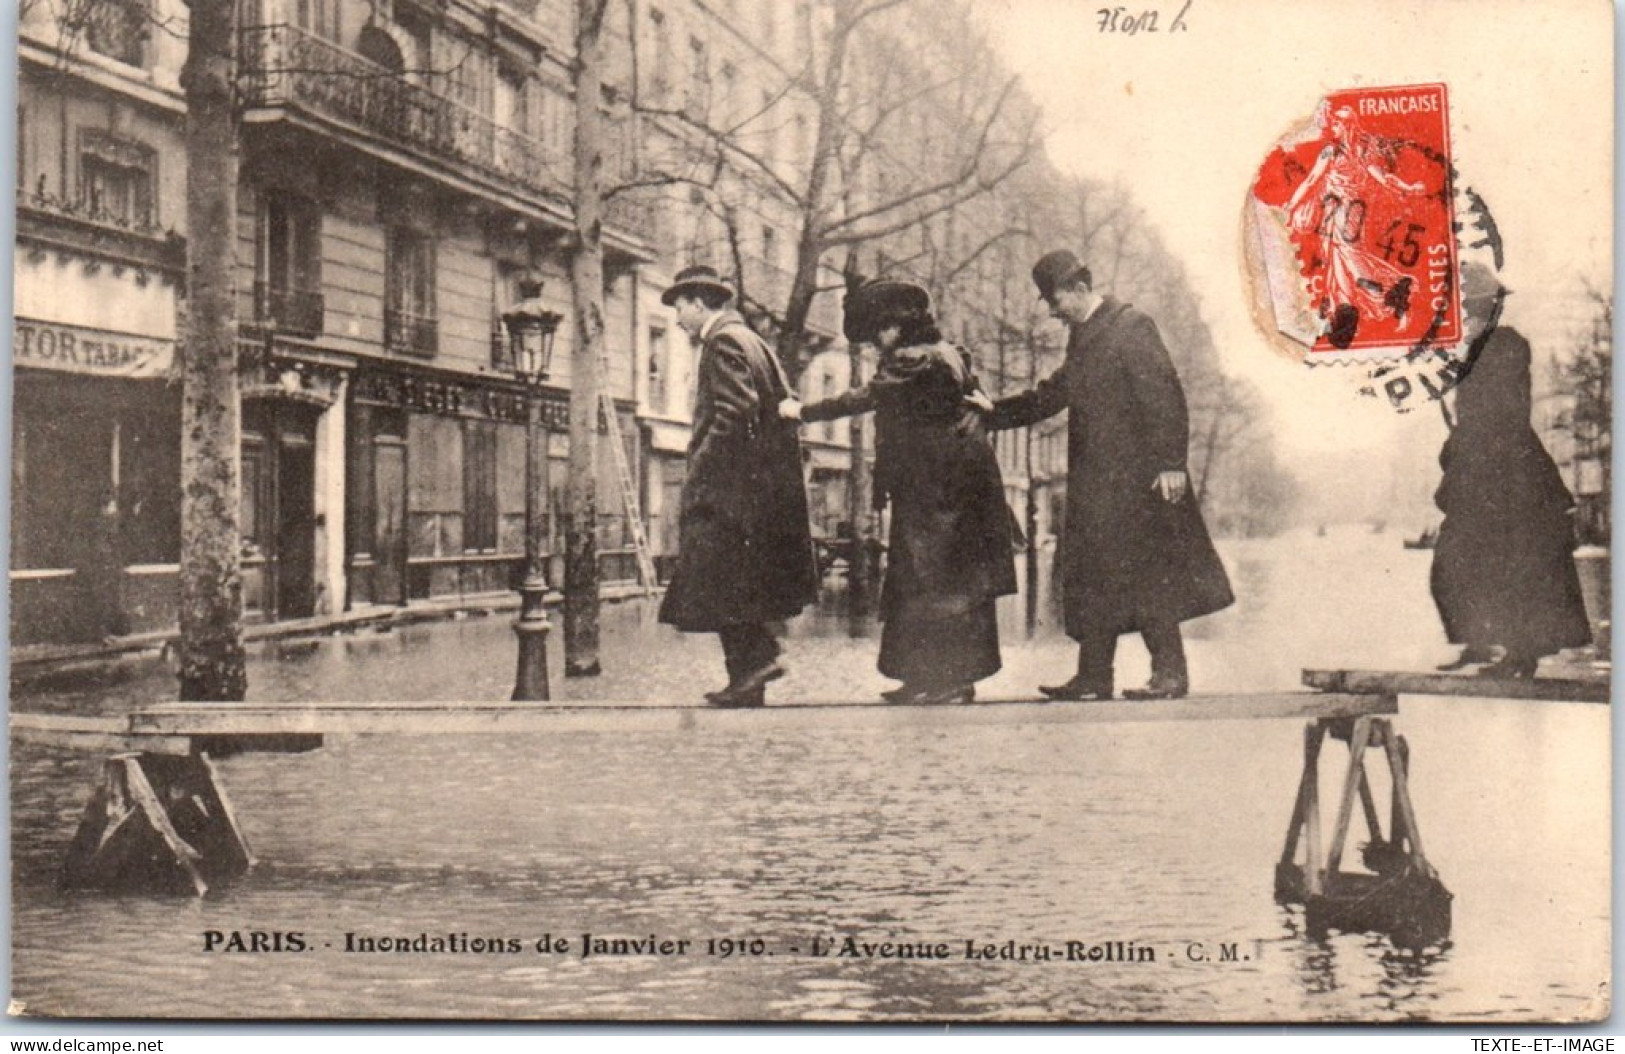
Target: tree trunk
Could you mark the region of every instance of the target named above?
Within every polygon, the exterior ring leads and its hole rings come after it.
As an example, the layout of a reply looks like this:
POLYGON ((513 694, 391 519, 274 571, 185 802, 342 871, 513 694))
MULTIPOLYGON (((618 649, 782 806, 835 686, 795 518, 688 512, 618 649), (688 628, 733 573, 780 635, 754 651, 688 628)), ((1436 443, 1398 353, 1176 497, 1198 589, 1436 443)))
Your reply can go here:
POLYGON ((180 350, 182 381, 181 462, 181 526, 179 696, 182 701, 241 701, 247 686, 242 630, 239 515, 240 402, 235 347, 235 229, 238 159, 232 88, 235 0, 192 0, 189 49, 182 76, 186 99, 188 283, 187 310, 180 350))
POLYGON ((566 676, 592 676, 602 671, 599 659, 599 574, 596 544, 597 512, 596 475, 599 413, 604 372, 601 362, 605 349, 602 218, 603 211, 602 122, 599 106, 603 71, 602 37, 606 0, 579 0, 577 18, 574 159, 574 208, 575 230, 571 272, 575 324, 569 416, 569 457, 566 489, 564 602, 565 670, 566 676))

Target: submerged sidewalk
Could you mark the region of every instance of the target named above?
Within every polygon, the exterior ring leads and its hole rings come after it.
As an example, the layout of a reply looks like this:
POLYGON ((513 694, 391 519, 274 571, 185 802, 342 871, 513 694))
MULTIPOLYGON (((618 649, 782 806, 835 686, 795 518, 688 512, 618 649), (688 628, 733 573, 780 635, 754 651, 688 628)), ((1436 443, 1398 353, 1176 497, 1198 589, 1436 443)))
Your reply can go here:
MULTIPOLYGON (((520 598, 515 591, 503 591, 413 602, 401 607, 370 605, 347 611, 305 618, 245 624, 243 634, 246 646, 370 630, 381 630, 472 615, 483 616, 519 610, 520 598)), ((11 646, 8 664, 14 679, 18 674, 37 674, 89 664, 151 654, 166 656, 180 640, 178 626, 166 630, 105 638, 95 642, 11 646)), ((628 581, 602 585, 600 599, 612 603, 649 595, 643 586, 628 581)), ((562 593, 550 590, 546 602, 551 609, 562 604, 562 593)))

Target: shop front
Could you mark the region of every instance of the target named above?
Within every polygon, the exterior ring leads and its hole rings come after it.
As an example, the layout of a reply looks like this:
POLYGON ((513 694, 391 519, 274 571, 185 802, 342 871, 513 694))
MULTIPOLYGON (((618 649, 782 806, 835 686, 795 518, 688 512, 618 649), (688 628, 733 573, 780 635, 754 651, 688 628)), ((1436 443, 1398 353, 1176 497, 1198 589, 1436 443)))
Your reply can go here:
POLYGON ((18 314, 14 323, 14 393, 12 427, 11 628, 13 645, 86 642, 163 628, 174 623, 179 540, 179 386, 171 379, 174 345, 170 339, 47 321, 18 314))
MULTIPOLYGON (((389 363, 366 362, 357 368, 350 385, 345 449, 346 537, 345 571, 350 609, 495 594, 516 588, 524 555, 526 395, 514 382, 389 363)), ((568 426, 567 392, 549 390, 543 394, 542 427, 559 436, 568 426)), ((555 476, 550 457, 544 473, 555 476)))

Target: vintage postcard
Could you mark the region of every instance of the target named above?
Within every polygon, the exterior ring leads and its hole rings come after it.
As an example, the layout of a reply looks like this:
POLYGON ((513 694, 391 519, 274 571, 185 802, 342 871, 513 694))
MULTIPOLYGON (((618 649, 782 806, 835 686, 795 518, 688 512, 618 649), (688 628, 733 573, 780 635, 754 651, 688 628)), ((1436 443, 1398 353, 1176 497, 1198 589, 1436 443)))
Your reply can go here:
POLYGON ((18 6, 10 444, 10 1010, 18 1025, 63 1019, 1594 1024, 1612 1015, 1611 603, 1614 9, 1602 0, 1153 0, 1128 6, 1059 0, 25 0, 18 6))

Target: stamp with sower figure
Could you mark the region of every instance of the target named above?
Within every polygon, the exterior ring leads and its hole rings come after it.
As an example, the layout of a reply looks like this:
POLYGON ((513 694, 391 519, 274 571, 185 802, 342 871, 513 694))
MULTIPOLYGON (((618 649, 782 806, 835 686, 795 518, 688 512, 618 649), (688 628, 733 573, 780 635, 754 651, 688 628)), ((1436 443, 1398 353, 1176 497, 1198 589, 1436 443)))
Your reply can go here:
POLYGON ((1459 344, 1463 335, 1446 88, 1443 83, 1337 91, 1323 98, 1310 124, 1281 138, 1268 153, 1250 191, 1250 225, 1275 330, 1303 347, 1306 362, 1386 361, 1459 344))

